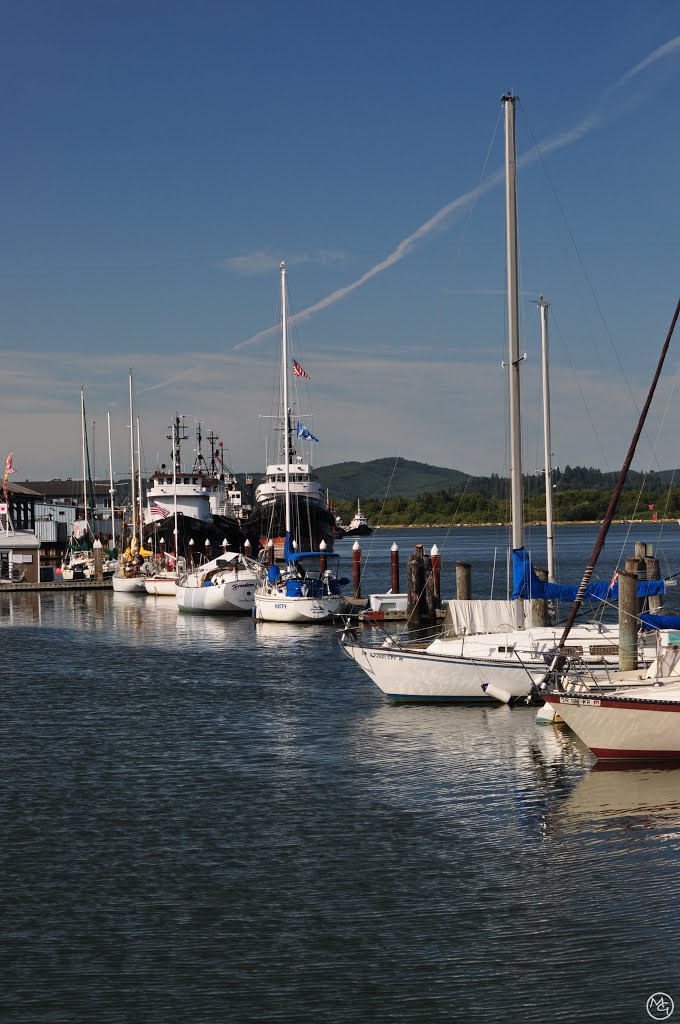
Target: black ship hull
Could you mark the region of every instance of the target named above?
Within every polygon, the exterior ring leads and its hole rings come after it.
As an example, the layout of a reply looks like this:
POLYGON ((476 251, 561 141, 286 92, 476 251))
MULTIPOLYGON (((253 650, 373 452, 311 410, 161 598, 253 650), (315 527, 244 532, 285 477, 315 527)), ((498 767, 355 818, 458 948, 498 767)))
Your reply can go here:
MULTIPOLYGON (((188 564, 192 559, 195 565, 207 559, 216 557, 224 548, 225 539, 228 549, 242 551, 247 537, 241 526, 234 518, 216 515, 211 522, 202 521, 178 512, 177 519, 178 541, 178 554, 186 559, 188 564)), ((173 515, 143 526, 142 543, 147 550, 151 549, 156 555, 163 550, 168 553, 174 553, 174 538, 175 520, 173 515)))
MULTIPOLYGON (((327 550, 332 551, 336 527, 334 516, 326 507, 316 502, 291 496, 291 538, 297 542, 298 550, 318 550, 321 542, 325 542, 327 550)), ((261 549, 266 547, 269 540, 273 539, 276 547, 278 542, 285 537, 285 499, 282 495, 276 497, 274 501, 256 505, 247 521, 245 529, 252 545, 257 538, 261 549)))

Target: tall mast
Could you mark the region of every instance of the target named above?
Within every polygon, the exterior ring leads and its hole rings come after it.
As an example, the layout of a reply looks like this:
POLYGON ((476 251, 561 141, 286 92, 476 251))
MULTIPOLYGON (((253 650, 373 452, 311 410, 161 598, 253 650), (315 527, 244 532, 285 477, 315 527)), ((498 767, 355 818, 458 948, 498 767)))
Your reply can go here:
POLYGON ((115 492, 113 476, 112 461, 111 432, 111 424, 110 411, 107 411, 108 442, 109 460, 110 488, 111 520, 112 537, 111 546, 114 550, 116 546, 115 527, 115 492))
MULTIPOLYGON (((130 457, 131 479, 131 496, 132 518, 132 535, 137 536, 137 530, 136 526, 137 520, 136 485, 134 446, 134 429, 133 406, 132 375, 132 370, 130 367, 129 374, 129 404, 130 426, 130 457)), ((140 533, 141 531, 141 522, 140 524, 140 533)))
POLYGON ((87 487, 86 450, 86 429, 85 412, 84 389, 81 385, 81 438, 82 460, 83 493, 84 499, 84 518, 86 529, 89 530, 88 498, 87 487))
POLYGON ((138 414, 136 420, 137 448, 137 464, 138 480, 139 484, 138 489, 139 528, 140 534, 140 544, 142 543, 143 521, 143 491, 142 482, 141 459, 141 451, 140 422, 138 414))
MULTIPOLYGON (((174 543, 175 567, 177 570, 178 544, 178 523, 177 500, 177 457, 173 457, 173 480, 174 502, 174 543)), ((173 420, 172 429, 172 435, 173 453, 176 453, 176 422, 173 420)))
POLYGON ((282 399, 283 403, 282 414, 284 437, 285 507, 285 526, 286 534, 290 535, 291 521, 290 498, 290 444, 288 414, 288 369, 287 336, 286 282, 285 262, 280 265, 281 275, 281 304, 282 326, 282 399))
POLYGON ((553 583, 555 579, 554 552, 554 522, 552 480, 552 468, 549 367, 548 326, 548 314, 549 302, 541 298, 537 304, 540 310, 541 328, 542 376, 543 401, 544 447, 545 500, 546 504, 546 530, 548 573, 548 580, 553 583))
POLYGON ((522 488, 523 484, 520 406, 519 306, 516 175, 515 114, 516 97, 507 93, 503 98, 505 121, 506 222, 507 299, 508 305, 509 358, 509 395, 511 474, 512 547, 515 551, 524 547, 522 488))

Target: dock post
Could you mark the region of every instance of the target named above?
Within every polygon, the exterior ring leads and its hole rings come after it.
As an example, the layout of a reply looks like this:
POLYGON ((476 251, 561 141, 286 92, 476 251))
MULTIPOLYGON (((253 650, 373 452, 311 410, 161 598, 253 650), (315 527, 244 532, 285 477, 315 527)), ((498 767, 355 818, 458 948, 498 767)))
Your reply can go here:
POLYGON ((417 543, 414 547, 414 554, 409 556, 407 562, 407 612, 409 628, 416 629, 420 627, 423 615, 426 597, 425 592, 425 567, 424 546, 417 543))
POLYGON ((189 564, 191 570, 194 566, 194 554, 195 542, 192 537, 189 541, 189 564))
POLYGON ((319 563, 320 574, 322 575, 326 572, 327 568, 327 554, 326 556, 327 546, 325 540, 322 539, 319 545, 320 556, 319 563))
POLYGON ((471 564, 462 562, 456 562, 456 593, 457 599, 461 601, 466 600, 471 600, 471 564))
POLYGON ((399 550, 395 541, 391 547, 391 590, 394 595, 400 592, 399 567, 399 550))
POLYGON ((355 541, 352 548, 353 556, 353 595, 355 599, 359 599, 361 596, 361 548, 357 540, 355 541))
POLYGON ((432 601, 433 609, 436 618, 436 610, 441 608, 441 572, 442 558, 437 545, 435 543, 431 550, 430 557, 432 581, 432 601))
POLYGON ((103 547, 101 542, 98 538, 93 542, 94 566, 95 580, 103 580, 103 547))
POLYGON ((629 563, 638 563, 638 559, 626 559, 626 569, 618 573, 619 627, 619 671, 630 671, 638 668, 637 653, 637 635, 639 626, 638 613, 638 573, 629 570, 629 563))
MULTIPOLYGON (((647 570, 647 580, 661 580, 659 561, 656 557, 646 557, 645 559, 647 570)), ((663 606, 663 599, 661 595, 656 595, 648 597, 648 606, 651 614, 660 614, 663 606)))
MULTIPOLYGON (((550 624, 549 619, 549 605, 547 599, 538 599, 532 598, 531 603, 531 620, 532 626, 547 626, 550 624)), ((535 568, 536 577, 544 582, 548 582, 548 573, 546 569, 535 568)))
POLYGON ((206 538, 205 545, 205 551, 206 561, 211 561, 212 548, 210 540, 206 538))
POLYGON ((247 537, 243 546, 243 551, 244 555, 248 558, 252 558, 252 546, 250 541, 247 537))

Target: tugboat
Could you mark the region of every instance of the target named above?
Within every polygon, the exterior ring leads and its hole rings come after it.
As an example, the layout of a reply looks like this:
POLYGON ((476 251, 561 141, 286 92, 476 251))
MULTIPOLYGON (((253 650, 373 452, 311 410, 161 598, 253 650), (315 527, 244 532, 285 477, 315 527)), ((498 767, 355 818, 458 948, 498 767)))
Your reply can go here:
POLYGON ((372 534, 373 528, 368 522, 367 518, 361 510, 359 499, 357 502, 357 510, 348 527, 344 528, 344 534, 347 536, 367 536, 372 534))
POLYGON ((172 442, 170 466, 163 464, 153 473, 149 481, 142 539, 146 548, 152 548, 155 554, 164 551, 184 558, 188 566, 214 557, 225 549, 242 551, 246 540, 245 523, 249 508, 244 505, 242 493, 235 476, 224 464, 220 439, 211 432, 208 436, 211 451, 209 463, 202 454, 202 435, 199 423, 196 430, 197 452, 191 473, 182 469, 180 444, 189 437, 183 418, 175 414, 171 433, 166 437, 172 442), (175 546, 175 529, 177 533, 177 542, 175 546))

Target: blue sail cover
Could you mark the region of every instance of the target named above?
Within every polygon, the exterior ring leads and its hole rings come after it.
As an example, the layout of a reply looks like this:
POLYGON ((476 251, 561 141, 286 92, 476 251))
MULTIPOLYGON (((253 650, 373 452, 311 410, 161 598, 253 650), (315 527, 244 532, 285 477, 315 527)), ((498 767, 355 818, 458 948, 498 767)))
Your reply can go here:
POLYGON ((668 615, 660 615, 644 613, 640 615, 640 620, 645 629, 660 629, 680 630, 680 616, 668 615))
MULTIPOLYGON (((536 599, 574 601, 579 589, 579 585, 573 586, 546 582, 539 579, 532 566, 527 551, 523 548, 512 551, 513 569, 513 588, 512 599, 536 599)), ((618 584, 615 580, 612 584, 602 581, 588 584, 584 593, 583 600, 600 601, 618 599, 618 584)), ((664 580, 638 582, 638 596, 642 597, 662 595, 666 592, 664 580)))

